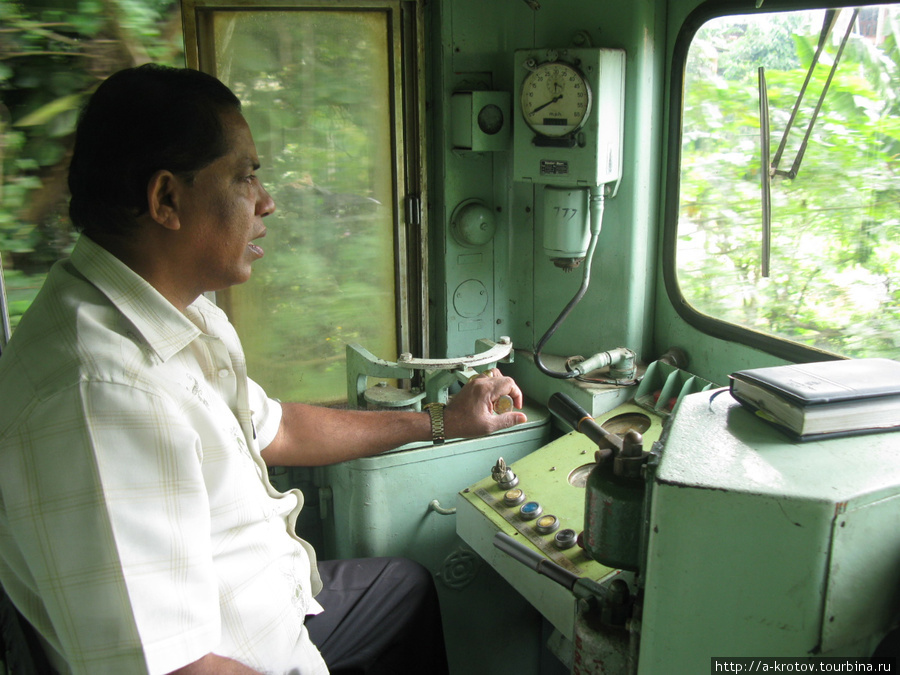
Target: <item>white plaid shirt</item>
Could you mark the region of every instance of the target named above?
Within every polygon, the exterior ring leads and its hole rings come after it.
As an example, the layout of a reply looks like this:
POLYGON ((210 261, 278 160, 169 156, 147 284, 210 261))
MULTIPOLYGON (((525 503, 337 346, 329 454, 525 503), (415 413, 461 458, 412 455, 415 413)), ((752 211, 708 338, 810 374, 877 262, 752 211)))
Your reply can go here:
POLYGON ((326 666, 305 633, 304 616, 322 610, 312 598, 320 586, 312 548, 293 534, 303 497, 297 489, 282 494, 271 488, 260 452, 274 437, 281 421, 281 408, 247 377, 244 358, 235 330, 216 306, 201 297, 182 314, 139 276, 87 237, 81 236, 69 261, 58 263, 0 359, 0 584, 50 645, 53 661, 73 673, 164 673, 183 666, 211 652, 233 658, 266 673, 327 673, 326 666))

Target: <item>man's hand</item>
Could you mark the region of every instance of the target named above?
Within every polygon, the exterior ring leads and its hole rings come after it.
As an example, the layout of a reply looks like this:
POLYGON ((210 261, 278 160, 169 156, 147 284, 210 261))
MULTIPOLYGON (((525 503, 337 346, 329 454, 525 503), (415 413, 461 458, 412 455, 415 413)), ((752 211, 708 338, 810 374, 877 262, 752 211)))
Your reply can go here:
MULTIPOLYGON (((428 413, 400 411, 368 411, 335 409, 296 403, 283 403, 281 425, 275 438, 261 453, 268 466, 321 466, 377 454, 411 442, 431 440, 431 425, 428 413)), ((494 405, 503 396, 510 396, 515 408, 521 408, 523 399, 521 391, 512 379, 493 369, 470 380, 444 410, 444 429, 446 439, 482 436, 526 421, 526 414, 517 411, 495 414, 494 405)))
POLYGON ((494 406, 500 397, 507 396, 511 398, 516 409, 520 409, 523 404, 522 392, 512 378, 504 376, 496 369, 491 369, 471 379, 451 400, 444 412, 445 433, 447 438, 464 438, 480 436, 525 422, 527 418, 523 412, 517 411, 495 414, 494 406))

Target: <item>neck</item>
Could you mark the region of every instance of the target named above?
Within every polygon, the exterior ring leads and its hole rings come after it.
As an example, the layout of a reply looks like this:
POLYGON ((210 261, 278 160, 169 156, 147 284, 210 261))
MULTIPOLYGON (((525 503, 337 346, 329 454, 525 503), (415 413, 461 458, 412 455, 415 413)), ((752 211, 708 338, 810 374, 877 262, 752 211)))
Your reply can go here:
POLYGON ((184 277, 182 263, 169 253, 173 250, 178 250, 168 240, 167 231, 158 232, 163 228, 141 227, 125 235, 113 235, 93 232, 87 233, 92 240, 117 258, 151 285, 173 305, 182 312, 199 297, 202 291, 187 288, 184 277))

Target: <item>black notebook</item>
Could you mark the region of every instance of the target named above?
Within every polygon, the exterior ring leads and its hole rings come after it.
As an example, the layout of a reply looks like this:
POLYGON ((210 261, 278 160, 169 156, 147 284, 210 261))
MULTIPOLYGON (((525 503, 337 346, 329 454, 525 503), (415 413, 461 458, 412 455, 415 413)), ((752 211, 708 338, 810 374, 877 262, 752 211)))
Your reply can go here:
POLYGON ((830 361, 750 369, 730 374, 730 390, 735 399, 768 422, 775 424, 797 440, 813 440, 835 436, 878 432, 900 428, 900 362, 883 358, 830 361))

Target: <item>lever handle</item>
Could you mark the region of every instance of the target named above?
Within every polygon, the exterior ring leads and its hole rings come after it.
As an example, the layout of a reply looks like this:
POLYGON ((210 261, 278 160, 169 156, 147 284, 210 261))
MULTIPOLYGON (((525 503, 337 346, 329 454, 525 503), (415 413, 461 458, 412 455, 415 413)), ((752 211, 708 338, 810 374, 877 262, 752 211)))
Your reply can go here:
POLYGON ((571 591, 579 579, 577 575, 567 570, 540 554, 528 548, 505 533, 501 531, 495 534, 493 541, 494 546, 526 566, 556 582, 571 591))
POLYGON ((623 442, 621 437, 607 431, 595 422, 593 417, 567 395, 557 392, 552 395, 548 403, 548 408, 570 426, 586 436, 599 446, 600 450, 612 450, 617 454, 622 451, 623 442))

